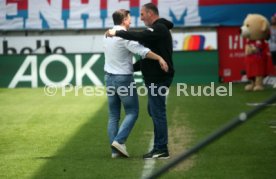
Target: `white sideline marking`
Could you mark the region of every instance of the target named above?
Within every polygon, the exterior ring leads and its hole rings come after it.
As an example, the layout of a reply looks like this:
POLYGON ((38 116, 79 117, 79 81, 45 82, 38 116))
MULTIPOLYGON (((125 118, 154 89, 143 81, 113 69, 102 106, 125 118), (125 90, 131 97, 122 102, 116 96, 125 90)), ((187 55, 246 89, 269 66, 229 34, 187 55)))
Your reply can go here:
MULTIPOLYGON (((147 159, 146 161, 145 159, 145 164, 143 170, 141 178, 143 179, 149 176, 152 172, 154 168, 156 160, 154 159, 147 159)), ((152 148, 153 148, 154 138, 153 136, 150 142, 149 149, 149 153, 152 148)))
MULTIPOLYGON (((143 179, 149 176, 152 172, 155 166, 156 160, 154 159, 148 159, 144 161, 146 162, 145 163, 142 174, 141 179, 143 179)), ((154 140, 154 136, 153 136, 150 142, 149 148, 148 151, 151 152, 149 151, 153 148, 154 140)), ((166 100, 165 103, 167 106, 168 98, 168 93, 165 99, 166 100)))

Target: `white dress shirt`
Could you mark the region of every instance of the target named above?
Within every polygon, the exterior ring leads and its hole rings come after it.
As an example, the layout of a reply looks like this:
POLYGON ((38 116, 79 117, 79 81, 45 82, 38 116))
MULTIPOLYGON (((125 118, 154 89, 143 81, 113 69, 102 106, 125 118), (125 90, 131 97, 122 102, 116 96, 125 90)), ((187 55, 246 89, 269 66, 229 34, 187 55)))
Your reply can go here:
MULTIPOLYGON (((140 55, 143 59, 146 55, 150 50, 151 49, 146 48, 137 42, 123 39, 119 37, 104 37, 104 49, 105 61, 104 70, 109 73, 114 74, 133 74, 133 65, 132 61, 133 55, 134 54, 140 55)), ((122 26, 117 25, 113 27, 113 29, 118 30, 127 30, 122 26)))

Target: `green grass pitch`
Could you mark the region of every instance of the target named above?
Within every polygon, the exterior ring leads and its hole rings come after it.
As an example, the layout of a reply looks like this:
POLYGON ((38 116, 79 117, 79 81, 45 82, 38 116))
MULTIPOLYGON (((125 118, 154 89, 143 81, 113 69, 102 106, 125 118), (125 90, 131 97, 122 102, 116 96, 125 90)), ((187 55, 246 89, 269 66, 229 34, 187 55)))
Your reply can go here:
MULTIPOLYGON (((107 133, 107 96, 86 96, 80 93, 76 97, 73 92, 62 96, 60 92, 52 97, 46 96, 42 88, 32 89, 24 88, 16 89, 0 89, 0 178, 38 178, 118 178, 122 179, 141 178, 145 162, 140 156, 148 151, 150 141, 152 137, 153 126, 146 109, 147 103, 147 97, 140 97, 140 111, 139 118, 126 144, 131 157, 127 159, 111 159, 111 156, 107 133)), ((231 132, 200 151, 189 159, 161 177, 165 178, 210 179, 230 179, 234 178, 245 179, 265 179, 276 178, 276 128, 272 127, 276 125, 276 106, 271 106, 231 132)), ((176 96, 176 86, 172 87, 168 99, 169 146, 172 158, 177 156, 181 152, 189 148, 240 113, 253 108, 245 103, 258 103, 275 93, 275 89, 270 88, 263 92, 249 93, 243 92, 243 85, 235 84, 233 88, 233 97, 210 97, 176 96)), ((169 160, 162 161, 158 160, 155 164, 155 169, 167 163, 169 160)))

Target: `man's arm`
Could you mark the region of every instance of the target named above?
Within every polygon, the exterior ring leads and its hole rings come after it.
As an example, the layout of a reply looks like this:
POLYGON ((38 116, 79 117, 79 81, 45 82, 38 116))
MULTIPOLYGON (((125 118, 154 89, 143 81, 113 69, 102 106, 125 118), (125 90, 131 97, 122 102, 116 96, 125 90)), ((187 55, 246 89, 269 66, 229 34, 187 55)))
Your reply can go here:
POLYGON ((125 46, 128 50, 135 54, 137 54, 141 56, 143 58, 147 58, 151 59, 156 60, 158 61, 161 67, 161 69, 165 71, 166 73, 168 70, 168 66, 165 60, 160 56, 151 51, 147 48, 136 42, 132 41, 126 41, 125 46))
POLYGON ((165 60, 160 56, 151 51, 149 51, 146 56, 148 58, 153 59, 158 61, 162 70, 166 72, 168 72, 168 66, 165 60))
POLYGON ((146 30, 139 32, 129 31, 125 31, 123 30, 117 31, 113 29, 111 29, 106 32, 106 36, 111 37, 116 36, 120 37, 124 39, 137 41, 141 42, 150 41, 162 38, 163 34, 161 30, 161 27, 157 26, 153 29, 154 28, 147 28, 146 30))

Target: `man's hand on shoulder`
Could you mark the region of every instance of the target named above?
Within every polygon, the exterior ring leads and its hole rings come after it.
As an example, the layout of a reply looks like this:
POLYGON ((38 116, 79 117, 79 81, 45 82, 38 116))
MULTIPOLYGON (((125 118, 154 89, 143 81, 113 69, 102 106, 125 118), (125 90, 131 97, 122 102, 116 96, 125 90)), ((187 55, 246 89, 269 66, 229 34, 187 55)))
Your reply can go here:
POLYGON ((112 37, 116 35, 116 30, 112 29, 110 29, 106 31, 105 34, 106 37, 112 37))

